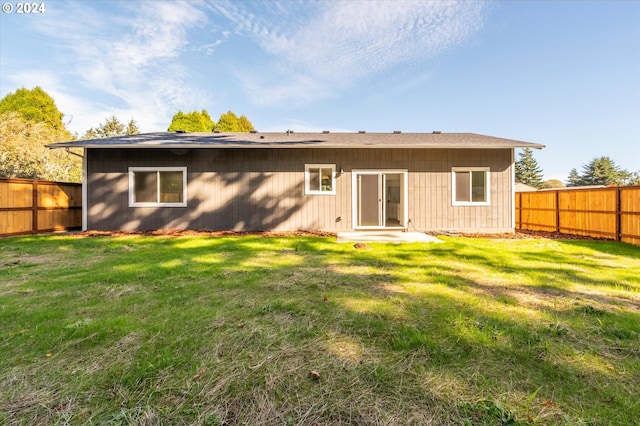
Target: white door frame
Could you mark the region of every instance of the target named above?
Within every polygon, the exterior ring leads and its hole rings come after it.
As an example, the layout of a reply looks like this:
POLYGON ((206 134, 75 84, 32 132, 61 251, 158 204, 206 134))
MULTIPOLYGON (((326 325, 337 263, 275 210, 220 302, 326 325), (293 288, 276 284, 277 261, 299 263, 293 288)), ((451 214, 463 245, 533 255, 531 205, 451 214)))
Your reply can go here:
MULTIPOLYGON (((352 183, 352 224, 354 229, 407 229, 408 225, 408 169, 355 169, 351 171, 352 183), (382 202, 381 212, 383 226, 359 226, 358 213, 358 175, 376 175, 383 176, 392 174, 401 175, 401 196, 400 203, 401 207, 400 224, 396 227, 388 227, 383 224, 386 222, 385 202, 382 202)), ((384 198, 385 193, 379 195, 384 198)), ((382 182, 385 182, 383 177, 382 182)))

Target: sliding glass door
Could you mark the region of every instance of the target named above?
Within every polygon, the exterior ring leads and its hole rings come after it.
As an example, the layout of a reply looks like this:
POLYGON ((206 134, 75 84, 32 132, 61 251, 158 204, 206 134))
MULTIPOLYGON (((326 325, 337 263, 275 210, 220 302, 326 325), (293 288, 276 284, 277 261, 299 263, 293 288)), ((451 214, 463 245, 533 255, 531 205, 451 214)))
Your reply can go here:
POLYGON ((353 171, 354 207, 354 228, 406 228, 406 186, 407 176, 406 171, 397 171, 353 171))

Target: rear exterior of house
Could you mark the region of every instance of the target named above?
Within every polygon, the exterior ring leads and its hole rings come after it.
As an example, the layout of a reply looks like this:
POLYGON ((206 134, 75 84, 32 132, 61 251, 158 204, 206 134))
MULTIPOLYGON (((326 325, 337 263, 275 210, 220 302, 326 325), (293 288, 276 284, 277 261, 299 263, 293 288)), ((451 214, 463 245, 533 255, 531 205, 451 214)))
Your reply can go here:
POLYGON ((84 229, 135 231, 133 230, 182 229, 250 231, 255 230, 309 230, 338 231, 366 229, 437 230, 476 232, 512 232, 514 228, 514 147, 543 147, 540 145, 470 134, 286 134, 154 134, 58 144, 51 147, 84 147, 85 181, 84 229))

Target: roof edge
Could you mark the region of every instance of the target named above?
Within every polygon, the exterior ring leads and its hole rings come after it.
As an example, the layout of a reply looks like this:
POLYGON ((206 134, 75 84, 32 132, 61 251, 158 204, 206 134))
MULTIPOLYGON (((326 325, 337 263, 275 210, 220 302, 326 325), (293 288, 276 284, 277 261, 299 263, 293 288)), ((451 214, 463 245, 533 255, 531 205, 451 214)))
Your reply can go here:
POLYGON ((328 145, 330 144, 312 146, 292 145, 267 144, 259 145, 218 145, 214 146, 192 145, 164 145, 160 146, 154 145, 83 145, 76 144, 70 145, 64 143, 57 143, 44 146, 50 149, 71 148, 98 149, 312 149, 414 149, 506 149, 521 148, 544 149, 546 145, 532 143, 520 146, 508 145, 485 145, 479 144, 454 146, 446 145, 418 146, 396 145, 391 144, 381 145, 361 145, 357 146, 341 145, 328 145))
POLYGON ((472 133, 359 133, 314 133, 310 132, 298 133, 263 132, 259 133, 192 133, 152 132, 133 135, 129 135, 109 138, 91 139, 61 142, 45 145, 50 149, 64 148, 119 149, 236 149, 240 148, 251 149, 262 148, 273 149, 296 148, 347 149, 349 148, 416 149, 503 149, 524 148, 543 149, 546 145, 472 133))

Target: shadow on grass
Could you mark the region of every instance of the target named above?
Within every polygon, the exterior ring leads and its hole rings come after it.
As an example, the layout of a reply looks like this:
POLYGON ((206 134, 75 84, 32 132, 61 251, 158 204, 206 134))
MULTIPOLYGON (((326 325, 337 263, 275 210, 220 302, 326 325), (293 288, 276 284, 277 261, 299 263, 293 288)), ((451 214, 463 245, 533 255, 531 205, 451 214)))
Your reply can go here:
MULTIPOLYGON (((606 304, 606 296, 567 289, 577 282, 595 290, 616 280, 598 272, 598 261, 582 246, 557 244, 551 252, 520 248, 508 254, 496 243, 477 248, 472 241, 452 239, 441 245, 372 245, 369 251, 319 238, 100 238, 92 239, 42 239, 37 251, 58 254, 58 262, 28 267, 15 266, 4 283, 22 280, 18 288, 32 293, 11 293, 0 314, 5 331, 1 347, 8 356, 1 364, 5 386, 0 402, 10 421, 21 418, 62 419, 61 400, 73 400, 67 414, 78 423, 90 416, 93 421, 134 422, 179 418, 188 423, 312 424, 316 422, 361 424, 440 423, 500 423, 505 415, 520 421, 569 422, 597 419, 624 423, 638 417, 638 406, 633 404, 639 374, 637 343, 639 315, 623 306, 617 310, 603 309, 590 303, 606 304), (30 404, 19 406, 19 396, 51 388, 30 404), (522 304, 522 293, 532 293, 547 303, 522 304), (553 306, 553 298, 572 300, 553 306)), ((605 247, 597 255, 618 256, 605 247)))

